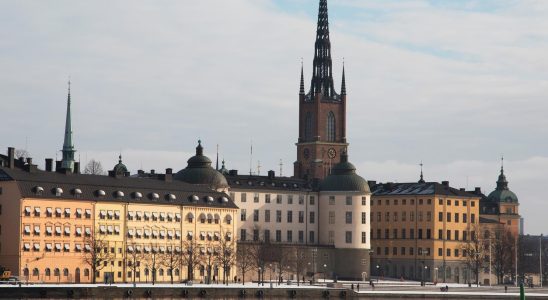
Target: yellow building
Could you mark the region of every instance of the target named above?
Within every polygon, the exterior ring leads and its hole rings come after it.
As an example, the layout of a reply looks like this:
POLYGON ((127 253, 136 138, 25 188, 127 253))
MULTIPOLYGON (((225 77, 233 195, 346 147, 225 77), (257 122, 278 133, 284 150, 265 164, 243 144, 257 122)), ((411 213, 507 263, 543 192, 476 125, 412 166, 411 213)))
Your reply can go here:
POLYGON ((237 272, 233 261, 225 259, 228 254, 236 255, 236 216, 238 208, 227 194, 215 191, 206 186, 189 184, 172 179, 171 169, 166 170, 166 174, 152 178, 132 178, 121 162, 107 176, 78 174, 60 167, 55 172, 51 170, 51 160, 46 163, 47 171, 38 170, 30 159, 25 165, 15 165, 11 150, 8 159, 10 163, 5 167, 0 166, 0 227, 0 265, 8 267, 14 275, 31 282, 123 282, 180 281, 191 277, 196 280, 208 281, 232 278, 237 272), (188 258, 188 253, 193 253, 191 267, 188 258))
POLYGON ((426 182, 422 180, 417 183, 393 183, 379 184, 371 183, 373 195, 371 201, 372 271, 372 275, 398 278, 444 282, 467 282, 471 275, 470 271, 466 266, 466 259, 463 250, 468 242, 476 236, 479 226, 479 196, 457 189, 451 188, 448 182, 426 182))

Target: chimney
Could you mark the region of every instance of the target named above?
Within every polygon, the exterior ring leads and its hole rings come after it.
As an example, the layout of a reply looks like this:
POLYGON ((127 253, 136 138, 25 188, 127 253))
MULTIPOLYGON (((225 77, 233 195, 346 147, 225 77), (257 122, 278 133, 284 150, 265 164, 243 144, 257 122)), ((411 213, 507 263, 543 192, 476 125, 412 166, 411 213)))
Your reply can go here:
POLYGON ((151 175, 154 175, 155 174, 155 170, 153 168, 150 172, 151 175))
POLYGON ((26 162, 28 165, 32 165, 32 158, 28 157, 26 158, 26 162))
POLYGON ((238 170, 233 170, 235 169, 231 170, 230 169, 229 174, 231 176, 237 176, 238 174, 238 170))
POLYGON ((9 147, 8 150, 8 168, 13 169, 15 164, 14 160, 15 156, 15 149, 13 147, 9 147))
POLYGON ((458 190, 462 191, 465 191, 465 188, 461 188, 458 190))
POLYGON ((144 175, 144 170, 138 170, 138 175, 144 175))
POLYGON ((164 177, 164 181, 167 182, 172 182, 173 175, 172 174, 172 169, 170 168, 166 168, 166 169, 164 177))
POLYGON ((45 161, 45 170, 48 172, 52 172, 53 163, 53 159, 49 158, 46 158, 45 161))
POLYGON ((268 173, 268 177, 269 179, 273 179, 275 176, 275 171, 271 170, 269 170, 268 173))
POLYGON ((73 173, 75 174, 79 174, 80 172, 80 162, 74 162, 74 169, 73 173))
POLYGON ((377 182, 373 180, 369 180, 368 183, 370 187, 372 187, 376 185, 377 183, 377 182))
POLYGON ((442 185, 446 187, 449 187, 449 181, 442 181, 442 185))
POLYGON ((474 192, 474 193, 479 195, 480 193, 481 195, 481 187, 475 187, 474 192))
POLYGON ((56 172, 61 172, 62 170, 61 171, 62 167, 62 161, 56 161, 55 168, 56 172))

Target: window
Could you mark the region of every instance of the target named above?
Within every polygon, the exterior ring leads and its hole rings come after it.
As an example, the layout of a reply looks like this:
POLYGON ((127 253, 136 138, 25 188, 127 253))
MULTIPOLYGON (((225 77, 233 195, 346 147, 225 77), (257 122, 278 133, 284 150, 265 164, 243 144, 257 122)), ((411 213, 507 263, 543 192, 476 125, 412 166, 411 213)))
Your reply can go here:
POLYGON ((292 205, 293 203, 293 195, 288 195, 287 198, 288 204, 292 205))
POLYGON ((313 119, 311 112, 307 112, 305 117, 304 136, 306 141, 310 141, 312 139, 312 135, 313 119))
POLYGON ((405 255, 406 253, 406 248, 405 247, 401 247, 400 251, 401 253, 401 255, 405 255))
POLYGON ((406 235, 406 229, 401 229, 401 237, 402 239, 406 239, 407 238, 406 235))
POLYGON ((328 244, 334 244, 334 231, 329 231, 328 234, 328 244))
POLYGON ((418 229, 418 239, 423 239, 423 229, 418 229))
POLYGON ((299 223, 304 223, 304 211, 299 211, 299 223))
POLYGON ((270 210, 265 210, 264 217, 265 222, 270 222, 270 210))
POLYGON ((389 248, 387 247, 384 248, 384 253, 385 255, 389 255, 389 248))
POLYGON ((381 212, 377 212, 377 222, 380 222, 382 217, 381 214, 381 212))
POLYGON ((385 229, 385 233, 384 235, 385 237, 383 238, 388 239, 389 239, 389 229, 385 229))
MULTIPOLYGON (((471 223, 475 223, 475 214, 471 214, 471 223)), ((472 203, 474 203, 473 201, 472 203)))
POLYGON ((258 241, 259 239, 259 231, 258 229, 254 229, 253 232, 253 241, 258 241))
POLYGON ((413 222, 415 221, 415 215, 413 211, 411 211, 410 214, 410 221, 413 222))
POLYGON ((459 231, 457 230, 455 230, 454 239, 458 241, 459 239, 459 231))
POLYGON ((335 116, 333 112, 331 111, 330 111, 327 116, 327 132, 326 130, 327 141, 332 142, 333 142, 336 140, 335 129, 336 131, 335 124, 335 116))
POLYGON ((346 212, 345 216, 346 224, 352 224, 352 212, 350 211, 351 212, 346 212))
POLYGON ((241 221, 246 221, 246 209, 241 209, 241 221))
POLYGON ((265 194, 265 203, 271 203, 271 194, 265 194))
POLYGON ((459 249, 454 249, 454 257, 459 257, 459 249))
POLYGON ((247 195, 246 193, 242 193, 241 196, 241 202, 246 202, 247 200, 246 201, 247 195))
POLYGON ((422 222, 423 220, 423 215, 422 211, 419 211, 418 214, 418 221, 422 222))
POLYGON ((288 243, 292 243, 293 241, 292 235, 292 231, 290 230, 288 230, 287 233, 287 241, 288 243))
POLYGON ((362 224, 366 224, 366 218, 367 214, 366 212, 362 212, 361 215, 361 222, 362 224))
POLYGON ((427 229, 426 232, 426 239, 431 239, 431 229, 427 229))
POLYGON ((427 212, 426 217, 426 221, 429 222, 430 222, 432 218, 432 214, 429 210, 429 212, 427 212))
POLYGON ((451 256, 451 249, 446 249, 446 256, 449 257, 451 256))
POLYGON ((315 235, 314 231, 309 231, 309 242, 311 243, 315 243, 315 235))
POLYGON ((253 214, 253 221, 255 222, 259 222, 259 211, 258 209, 254 209, 253 214))
POLYGON ((309 204, 311 205, 315 205, 315 197, 314 196, 310 196, 309 200, 309 204))
POLYGON ((447 240, 451 240, 451 230, 447 230, 446 234, 446 238, 447 240))
POLYGON ((281 242, 281 230, 276 230, 276 242, 281 242))
POLYGON ((246 230, 247 229, 241 229, 240 238, 241 241, 246 241, 246 235, 247 237, 246 230))
POLYGON ((298 234, 299 236, 299 243, 304 243, 304 231, 300 230, 298 234))
POLYGON ((309 221, 310 224, 314 224, 315 222, 315 211, 314 213, 313 211, 309 213, 310 218, 309 221))
POLYGON ((439 205, 443 205, 443 199, 439 199, 439 205))
POLYGON ((333 211, 329 211, 329 224, 335 224, 335 212, 333 211))
POLYGON ((277 210, 276 213, 276 221, 277 223, 281 223, 282 219, 282 212, 281 210, 277 210))
POLYGON ((467 234, 468 232, 467 231, 463 231, 463 241, 467 241, 467 234))
POLYGON ((438 231, 438 239, 441 240, 443 239, 443 231, 444 230, 440 229, 438 231))
POLYGON ((282 204, 282 195, 280 194, 279 193, 276 197, 276 203, 278 204, 282 204))
POLYGON ((335 205, 335 196, 329 196, 329 205, 335 205))
POLYGON ((456 199, 454 205, 457 206, 459 206, 459 201, 457 200, 456 199))
POLYGON ((475 201, 471 201, 471 207, 475 207, 475 201))
POLYGON ((254 193, 254 203, 258 203, 259 201, 259 193, 254 193))
POLYGON ((268 243, 269 241, 270 243, 270 230, 265 230, 264 233, 264 241, 268 243))
POLYGON ((410 229, 410 239, 415 239, 415 233, 414 229, 410 229))
POLYGON ((366 239, 367 235, 366 232, 361 232, 361 240, 362 244, 365 244, 367 241, 367 237, 366 239))
POLYGON ((346 199, 346 205, 352 205, 352 198, 351 196, 347 196, 346 199))
POLYGON ((447 205, 450 206, 451 206, 451 200, 448 199, 447 201, 447 205))
POLYGON ((390 212, 386 212, 385 215, 385 221, 388 222, 390 221, 390 212))
POLYGON ((397 255, 397 247, 393 247, 392 251, 392 255, 397 255))
POLYGON ((346 243, 352 243, 352 232, 350 231, 346 231, 345 234, 345 239, 346 243))
POLYGON ((449 222, 451 222, 451 214, 452 213, 448 212, 446 217, 446 221, 449 222))
POLYGON ((292 223, 292 215, 293 217, 292 211, 287 211, 287 221, 288 223, 292 223))
POLYGON ((414 248, 412 247, 409 248, 409 253, 410 255, 414 255, 414 248))
POLYGON ((381 229, 377 229, 377 239, 381 239, 382 238, 381 233, 381 229))
POLYGON ((367 204, 367 202, 366 197, 362 197, 361 200, 362 198, 362 206, 366 206, 367 204))
POLYGON ((438 256, 443 256, 443 249, 442 248, 438 248, 438 256))
POLYGON ((398 237, 398 229, 393 229, 393 239, 397 239, 398 237))
POLYGON ((423 199, 419 199, 419 205, 423 205, 423 199))

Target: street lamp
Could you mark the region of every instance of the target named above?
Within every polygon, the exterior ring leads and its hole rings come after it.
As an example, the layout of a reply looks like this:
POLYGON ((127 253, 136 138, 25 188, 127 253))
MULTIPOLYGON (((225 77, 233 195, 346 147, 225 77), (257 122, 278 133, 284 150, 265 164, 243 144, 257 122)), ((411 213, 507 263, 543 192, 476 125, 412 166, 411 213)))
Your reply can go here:
POLYGON ((326 270, 327 266, 326 264, 323 265, 324 269, 324 284, 326 281, 326 276, 327 268, 326 270))
POLYGON ((259 276, 258 281, 258 286, 260 286, 261 280, 261 270, 262 270, 260 266, 258 269, 258 278, 259 276))
POLYGON ((437 279, 438 275, 437 277, 438 273, 437 275, 438 271, 438 267, 435 267, 434 270, 435 281, 434 279, 435 284, 437 284, 437 279))

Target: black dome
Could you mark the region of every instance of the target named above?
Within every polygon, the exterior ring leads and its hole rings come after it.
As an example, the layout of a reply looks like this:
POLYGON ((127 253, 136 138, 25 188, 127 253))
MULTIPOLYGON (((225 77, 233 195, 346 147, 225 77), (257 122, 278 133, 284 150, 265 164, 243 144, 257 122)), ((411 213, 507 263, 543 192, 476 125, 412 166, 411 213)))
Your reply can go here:
POLYGON ((356 167, 348 161, 348 155, 344 152, 341 156, 341 162, 334 166, 330 175, 329 175, 321 182, 319 187, 320 191, 352 191, 370 193, 369 185, 365 179, 355 173, 356 167))
POLYGON ((210 186, 212 189, 225 188, 229 186, 225 177, 211 166, 212 161, 207 157, 203 155, 203 148, 201 145, 201 141, 198 141, 198 145, 196 148, 196 155, 187 160, 188 164, 186 168, 179 171, 174 175, 174 179, 193 184, 202 184, 210 186))
POLYGON ((504 170, 501 166, 501 172, 498 178, 497 182, 497 186, 495 190, 488 195, 487 200, 491 202, 498 203, 518 203, 518 198, 515 193, 512 192, 508 187, 508 182, 504 174, 504 170))

